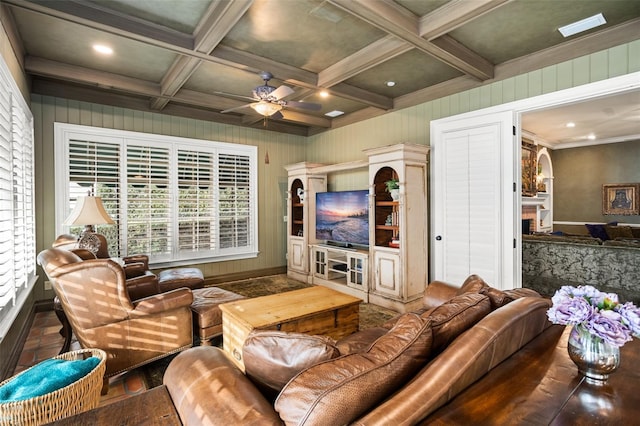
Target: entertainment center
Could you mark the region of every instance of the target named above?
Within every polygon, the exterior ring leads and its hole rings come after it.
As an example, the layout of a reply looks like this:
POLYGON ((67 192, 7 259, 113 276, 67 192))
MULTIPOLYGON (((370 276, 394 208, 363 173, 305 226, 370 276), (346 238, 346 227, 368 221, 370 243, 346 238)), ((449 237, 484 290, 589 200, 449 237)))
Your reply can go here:
POLYGON ((406 312, 420 306, 425 285, 428 281, 428 205, 427 184, 429 147, 424 145, 398 144, 365 150, 366 160, 329 165, 303 162, 287 166, 288 182, 287 270, 290 277, 313 284, 324 286, 400 312, 406 312), (361 169, 368 168, 368 189, 335 192, 327 192, 327 178, 333 173, 361 169), (397 182, 399 196, 393 198, 388 188, 388 182, 397 182))

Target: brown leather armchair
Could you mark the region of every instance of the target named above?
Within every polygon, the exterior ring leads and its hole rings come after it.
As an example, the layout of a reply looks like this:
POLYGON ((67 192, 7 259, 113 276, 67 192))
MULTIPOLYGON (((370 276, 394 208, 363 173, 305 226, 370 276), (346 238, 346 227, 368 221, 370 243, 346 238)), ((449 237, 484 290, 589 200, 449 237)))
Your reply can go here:
MULTIPOLYGON (((156 294, 161 293, 157 277, 149 268, 149 259, 147 255, 141 254, 123 257, 122 260, 127 280, 127 289, 130 297, 133 301, 156 294)), ((77 237, 70 234, 60 234, 52 244, 52 248, 57 248, 69 250, 73 252, 84 260, 94 259, 98 258, 105 259, 111 258, 108 251, 108 244, 105 237, 101 234, 95 233, 96 237, 101 241, 100 250, 95 254, 90 251, 85 249, 77 248, 77 237)))
POLYGON ((98 348, 107 352, 107 357, 105 378, 121 373, 192 346, 192 318, 190 306, 194 298, 190 289, 184 288, 148 297, 132 302, 128 294, 125 271, 119 263, 109 259, 96 259, 84 260, 69 250, 52 248, 39 252, 38 261, 47 275, 77 338, 82 348, 98 348))

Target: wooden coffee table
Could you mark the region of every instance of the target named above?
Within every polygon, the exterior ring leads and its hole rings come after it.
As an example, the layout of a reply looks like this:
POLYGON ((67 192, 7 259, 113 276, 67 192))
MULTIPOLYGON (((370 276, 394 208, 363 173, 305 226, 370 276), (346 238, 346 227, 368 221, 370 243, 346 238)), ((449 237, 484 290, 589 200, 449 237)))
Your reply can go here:
POLYGON ((315 286, 298 290, 222 304, 219 307, 222 312, 223 348, 242 371, 245 371, 242 356, 242 347, 249 333, 254 329, 267 329, 329 336, 338 339, 356 332, 359 324, 359 305, 363 300, 322 286, 315 286))

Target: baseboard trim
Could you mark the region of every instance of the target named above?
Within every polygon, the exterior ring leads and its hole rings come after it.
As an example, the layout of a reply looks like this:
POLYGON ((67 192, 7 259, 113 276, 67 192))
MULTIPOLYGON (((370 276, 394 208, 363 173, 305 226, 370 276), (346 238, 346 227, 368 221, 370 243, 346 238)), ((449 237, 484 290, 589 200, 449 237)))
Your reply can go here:
POLYGON ((205 286, 207 286, 224 283, 228 282, 273 275, 286 274, 287 270, 286 266, 281 266, 279 267, 275 267, 241 272, 221 275, 217 275, 212 277, 205 277, 205 286))

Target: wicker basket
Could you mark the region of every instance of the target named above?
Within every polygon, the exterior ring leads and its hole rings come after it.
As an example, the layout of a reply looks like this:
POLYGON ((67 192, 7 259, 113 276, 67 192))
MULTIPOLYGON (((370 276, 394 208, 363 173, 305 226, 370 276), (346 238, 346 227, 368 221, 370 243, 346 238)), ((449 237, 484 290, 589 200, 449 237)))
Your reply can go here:
MULTIPOLYGON (((11 425, 41 425, 89 410, 98 406, 106 365, 106 353, 99 349, 83 349, 59 354, 53 359, 74 360, 81 360, 93 356, 100 359, 99 364, 83 378, 65 387, 38 397, 25 400, 0 404, 0 426, 11 425)), ((3 385, 17 376, 0 383, 3 385)))

